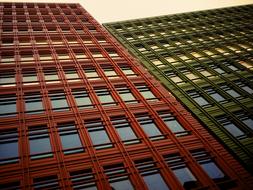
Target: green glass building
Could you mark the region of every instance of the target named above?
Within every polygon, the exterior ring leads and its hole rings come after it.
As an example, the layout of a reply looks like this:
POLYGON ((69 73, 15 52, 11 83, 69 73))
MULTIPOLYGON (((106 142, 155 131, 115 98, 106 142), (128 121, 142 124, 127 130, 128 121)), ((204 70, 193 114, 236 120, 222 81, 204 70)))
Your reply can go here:
POLYGON ((163 83, 165 87, 191 111, 244 165, 248 170, 253 171, 253 50, 253 5, 242 6, 178 14, 125 21, 104 24, 111 34, 115 37, 158 79, 163 83))

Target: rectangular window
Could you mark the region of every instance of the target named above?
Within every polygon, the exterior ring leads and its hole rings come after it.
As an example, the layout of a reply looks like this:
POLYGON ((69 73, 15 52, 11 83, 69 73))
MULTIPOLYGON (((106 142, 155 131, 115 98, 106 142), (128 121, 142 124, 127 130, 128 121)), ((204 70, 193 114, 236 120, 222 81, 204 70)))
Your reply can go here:
POLYGON ((225 101, 224 97, 220 95, 217 91, 210 87, 204 89, 207 94, 211 96, 215 101, 220 102, 224 102, 225 101))
POLYGON ((151 117, 145 114, 138 114, 140 115, 136 115, 136 118, 139 124, 146 134, 151 140, 154 140, 163 139, 164 137, 157 126, 154 122, 153 119, 149 118, 151 117))
POLYGON ((222 84, 221 83, 220 88, 226 92, 228 94, 234 98, 238 98, 241 97, 241 94, 240 94, 233 89, 231 87, 224 84, 222 84))
MULTIPOLYGON (((54 61, 53 60, 52 55, 50 54, 42 54, 38 55, 40 56, 40 62, 45 63, 54 61)), ((44 43, 47 44, 47 42, 44 43)))
POLYGON ((157 167, 155 163, 152 159, 153 158, 145 158, 147 159, 143 159, 134 161, 135 165, 142 177, 146 185, 149 190, 168 190, 170 189, 165 182, 163 178, 159 172, 160 169, 158 168, 157 167))
POLYGON ((209 102, 196 91, 194 90, 189 91, 185 92, 199 105, 204 107, 205 106, 211 105, 209 103, 209 102))
POLYGON ((253 88, 248 85, 245 84, 240 81, 234 81, 235 84, 246 92, 250 94, 253 94, 253 88))
POLYGON ((104 168, 104 172, 108 178, 110 185, 113 190, 134 190, 134 187, 133 187, 131 182, 128 176, 128 174, 123 164, 121 163, 119 164, 117 164, 105 166, 102 168, 104 168))
POLYGON ((81 190, 79 189, 86 190, 97 190, 95 177, 92 171, 92 169, 85 169, 81 170, 69 172, 71 181, 72 183, 72 188, 75 190, 81 190))
POLYGON ((70 154, 82 152, 84 151, 84 149, 82 145, 78 131, 74 123, 62 123, 57 125, 59 135, 60 135, 61 142, 64 154, 70 154))
POLYGON ((64 73, 66 78, 68 81, 69 82, 73 82, 80 81, 80 78, 76 70, 72 69, 64 69, 64 73))
POLYGON ((111 144, 111 141, 108 135, 104 125, 101 120, 87 120, 89 121, 85 121, 85 126, 87 129, 90 136, 91 140, 93 144, 96 149, 110 148, 114 145, 111 144))
POLYGON ((246 113, 245 113, 241 110, 242 111, 235 112, 234 115, 242 122, 248 127, 252 130, 253 130, 253 119, 252 115, 250 115, 246 113))
POLYGON ((56 175, 51 175, 53 176, 40 177, 34 178, 33 181, 33 186, 34 190, 40 190, 45 189, 56 190, 60 189, 58 178, 56 175))
POLYGON ((68 104, 66 98, 64 91, 51 91, 50 93, 49 91, 49 95, 51 102, 52 109, 55 111, 58 111, 69 110, 68 104))
POLYGON ((173 71, 166 71, 164 72, 165 74, 168 78, 169 79, 173 81, 175 83, 180 84, 178 83, 183 83, 184 81, 177 75, 179 74, 177 74, 173 71))
POLYGON ((87 58, 86 54, 79 52, 81 53, 77 52, 79 53, 75 53, 75 56, 78 61, 84 60, 88 59, 87 58))
POLYGON ((138 102, 135 97, 134 97, 132 93, 127 87, 123 87, 119 86, 120 87, 116 87, 116 89, 122 100, 126 103, 136 103, 138 102))
POLYGON ((120 66, 122 71, 126 76, 131 77, 135 77, 139 75, 135 74, 135 73, 130 67, 126 65, 121 65, 123 66, 120 66))
POLYGON ((216 118, 219 123, 233 136, 238 139, 242 139, 247 137, 245 133, 237 126, 224 115, 225 116, 221 116, 216 118))
POLYGON ((35 70, 24 70, 22 71, 23 85, 32 85, 39 84, 38 81, 37 74, 35 70))
POLYGON ((74 97, 77 105, 79 109, 89 108, 93 108, 95 106, 92 103, 90 98, 87 92, 85 91, 87 90, 81 89, 72 89, 72 94, 74 97))
POLYGON ((185 162, 181 156, 177 153, 176 154, 166 155, 163 156, 168 166, 170 167, 174 174, 180 182, 184 189, 192 189, 198 187, 198 182, 194 175, 193 175, 191 171, 187 166, 185 162))
POLYGON ((123 116, 119 117, 112 117, 111 120, 113 126, 117 132, 121 139, 125 145, 137 143, 141 142, 140 141, 137 137, 130 124, 127 119, 123 116))
POLYGON ((0 73, 0 87, 7 87, 16 86, 15 73, 14 71, 2 70, 0 73))
POLYGON ((146 100, 151 101, 157 101, 158 99, 149 88, 145 85, 136 85, 136 87, 140 93, 146 100))
POLYGON ((189 134, 189 131, 186 131, 173 115, 167 110, 168 111, 159 111, 158 113, 159 115, 170 130, 174 133, 175 133, 176 136, 180 136, 189 134))
POLYGON ((30 93, 25 93, 25 109, 27 114, 36 114, 43 113, 44 110, 43 107, 41 94, 39 92, 35 93, 37 92, 34 92, 30 93))
POLYGON ((44 73, 45 80, 47 84, 52 83, 58 83, 59 81, 59 79, 57 71, 53 68, 49 68, 45 70, 44 73))
POLYGON ((220 168, 210 156, 204 149, 200 149, 191 151, 193 157, 198 163, 210 178, 216 182, 218 186, 222 189, 229 189, 236 186, 235 182, 230 180, 229 178, 220 168), (231 188, 228 188, 229 187, 231 188))
POLYGON ((42 158, 51 157, 53 156, 51 147, 50 140, 47 127, 46 125, 40 125, 42 126, 37 126, 29 127, 29 133, 28 131, 29 137, 30 151, 30 155, 31 159, 38 159, 42 158))
POLYGON ((0 117, 15 116, 17 111, 16 104, 16 95, 10 94, 6 94, 4 95, 0 95, 0 117))
POLYGON ((1 65, 4 64, 2 65, 9 64, 15 64, 15 55, 2 55, 1 58, 1 65))
POLYGON ((9 129, 7 130, 1 130, 0 133, 0 165, 5 164, 15 163, 18 162, 19 158, 18 141, 18 134, 17 129, 9 129))
POLYGON ((85 74, 88 80, 96 80, 100 79, 99 75, 97 74, 99 73, 97 73, 95 68, 91 69, 84 69, 85 74))
POLYGON ((112 79, 119 78, 119 77, 116 72, 115 72, 113 68, 104 68, 103 70, 105 75, 106 75, 108 79, 112 79))
POLYGON ((100 100, 101 104, 105 106, 116 105, 116 103, 112 97, 110 91, 109 93, 108 89, 96 89, 95 91, 97 95, 99 100, 100 100))

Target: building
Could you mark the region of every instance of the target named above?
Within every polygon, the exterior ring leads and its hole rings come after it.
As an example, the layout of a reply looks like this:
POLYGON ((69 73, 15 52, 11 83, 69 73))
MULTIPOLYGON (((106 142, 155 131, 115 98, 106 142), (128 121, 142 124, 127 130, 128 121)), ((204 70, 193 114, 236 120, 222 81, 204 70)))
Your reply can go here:
POLYGON ((168 90, 192 112, 197 116, 202 123, 244 164, 246 168, 253 172, 253 93, 253 55, 252 51, 253 45, 252 41, 253 35, 252 30, 253 22, 252 18, 253 14, 253 5, 242 6, 212 10, 187 13, 156 17, 125 21, 105 24, 106 28, 128 49, 131 51, 150 72, 166 86, 168 90))
POLYGON ((207 131, 172 95, 111 37, 107 31, 101 26, 78 4, 7 3, 0 3, 0 30, 1 34, 0 73, 0 189, 98 189, 102 190, 145 189, 217 189, 252 189, 253 183, 252 177, 207 131))

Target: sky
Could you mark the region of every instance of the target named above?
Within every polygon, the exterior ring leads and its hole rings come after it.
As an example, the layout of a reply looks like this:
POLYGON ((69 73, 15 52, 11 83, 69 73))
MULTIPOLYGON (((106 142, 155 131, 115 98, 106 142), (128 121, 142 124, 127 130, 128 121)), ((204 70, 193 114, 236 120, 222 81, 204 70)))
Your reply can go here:
POLYGON ((0 0, 0 2, 38 2, 71 3, 79 3, 100 23, 119 21, 131 19, 143 18, 148 17, 171 14, 185 12, 218 8, 248 4, 253 4, 253 0, 71 0, 63 0, 59 1, 55 0, 42 0, 38 1, 34 0, 0 0))

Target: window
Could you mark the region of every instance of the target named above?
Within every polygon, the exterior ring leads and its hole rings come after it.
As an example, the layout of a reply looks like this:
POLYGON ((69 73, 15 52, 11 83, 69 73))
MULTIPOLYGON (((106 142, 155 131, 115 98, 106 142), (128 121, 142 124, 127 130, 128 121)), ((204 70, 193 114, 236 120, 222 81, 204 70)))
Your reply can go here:
POLYGON ((123 164, 119 163, 121 164, 116 164, 102 167, 104 168, 104 172, 108 178, 110 185, 111 186, 113 190, 134 190, 134 189, 130 180, 129 179, 128 174, 123 164))
POLYGON ((187 135, 189 132, 184 129, 174 116, 172 116, 172 114, 167 111, 159 111, 158 113, 159 115, 170 130, 177 136, 187 135))
POLYGON ((16 95, 10 94, 6 94, 4 95, 0 95, 0 117, 15 116, 17 111, 16 108, 16 95))
POLYGON ((60 135, 61 142, 64 154, 70 154, 82 152, 84 151, 84 149, 82 145, 78 131, 74 123, 62 123, 57 125, 59 135, 60 135))
POLYGON ((130 90, 126 87, 122 87, 118 86, 120 87, 116 87, 116 89, 118 93, 122 99, 125 103, 136 103, 138 102, 135 98, 130 90))
POLYGON ((15 55, 3 55, 2 53, 1 58, 1 64, 15 64, 15 55))
POLYGON ((229 186, 231 189, 231 185, 233 188, 236 184, 232 181, 228 179, 230 178, 224 174, 224 173, 210 156, 206 151, 202 149, 197 149, 199 150, 195 150, 191 151, 193 157, 198 163, 210 178, 214 180, 214 182, 216 182, 221 189, 229 189, 229 186))
POLYGON ((137 137, 130 124, 127 119, 123 116, 120 116, 116 117, 112 117, 111 120, 113 126, 116 130, 121 139, 125 145, 136 143, 139 143, 140 141, 137 137))
POLYGON ((126 76, 131 77, 135 77, 138 75, 136 74, 135 74, 133 70, 129 67, 127 66, 124 65, 120 66, 122 71, 126 76))
POLYGON ((252 130, 253 130, 253 120, 252 115, 249 115, 245 113, 241 110, 242 111, 235 112, 234 115, 242 122, 248 127, 252 130))
MULTIPOLYGON (((68 54, 69 53, 61 53, 57 55, 59 56, 58 57, 59 61, 72 61, 68 54)), ((60 42, 62 42, 61 40, 60 42)))
POLYGON ((136 87, 140 93, 146 100, 151 101, 156 101, 158 100, 150 89, 145 85, 136 85, 136 87))
POLYGON ((234 98, 239 98, 241 95, 229 86, 225 85, 226 84, 222 84, 221 83, 220 88, 223 90, 227 93, 234 98))
POLYGON ((23 75, 22 73, 23 81, 23 85, 33 85, 38 84, 38 80, 36 71, 34 70, 24 70, 22 71, 23 75))
POLYGON ((35 92, 31 92, 33 93, 25 93, 25 109, 27 114, 36 114, 41 113, 45 110, 43 110, 43 106, 41 96, 41 94, 37 92, 37 93, 35 92))
POLYGON ((190 90, 192 91, 187 91, 187 93, 197 104, 201 106, 205 106, 209 105, 209 102, 204 98, 200 95, 201 94, 194 90, 190 90))
POLYGON ((86 60, 87 58, 86 53, 85 55, 82 51, 82 53, 80 52, 76 53, 75 54, 76 59, 80 61, 81 60, 86 60))
POLYGON ((104 68, 104 70, 103 68, 104 72, 108 79, 112 79, 119 78, 119 77, 116 72, 115 72, 113 68, 104 68))
POLYGON ((69 110, 68 104, 66 99, 64 91, 51 91, 50 93, 49 91, 49 95, 51 102, 52 108, 54 111, 58 111, 69 110))
POLYGON ((163 139, 164 137, 160 131, 157 126, 154 122, 150 117, 151 116, 149 116, 145 114, 138 114, 140 115, 136 115, 136 118, 139 124, 146 134, 151 140, 154 140, 163 139))
POLYGON ((233 136, 238 139, 242 139, 246 137, 246 134, 231 121, 225 116, 221 116, 216 118, 219 123, 233 136))
POLYGON ((21 64, 23 64, 34 63, 34 59, 33 55, 23 54, 23 56, 22 54, 20 58, 21 60, 21 64))
POLYGON ((2 184, 1 182, 0 186, 0 190, 21 190, 20 186, 20 182, 18 181, 13 181, 15 182, 10 182, 2 184))
POLYGON ((91 169, 85 169, 81 170, 69 172, 70 173, 70 177, 72 184, 72 188, 75 190, 81 190, 79 189, 86 190, 97 190, 96 183, 96 181, 93 173, 91 169))
POLYGON ((77 105, 79 109, 90 108, 91 108, 95 106, 93 105, 89 96, 85 89, 72 89, 72 94, 74 97, 77 105))
POLYGON ((52 62, 53 60, 52 55, 50 54, 41 54, 39 55, 40 57, 40 62, 44 63, 48 62, 52 62))
POLYGON ((13 71, 4 70, 0 71, 0 87, 6 87, 15 86, 16 84, 15 75, 14 71, 13 71))
POLYGON ((85 74, 88 80, 96 80, 100 79, 99 75, 98 74, 95 69, 96 68, 92 69, 84 69, 85 74))
POLYGON ((145 159, 137 160, 134 162, 136 167, 143 178, 144 181, 149 190, 169 190, 169 188, 165 182, 163 178, 159 172, 159 170, 152 159, 151 158, 147 158, 145 159))
POLYGON ((53 176, 38 177, 33 179, 33 186, 34 190, 48 189, 52 190, 56 190, 60 189, 58 179, 59 178, 55 175, 51 175, 53 176))
POLYGON ((245 84, 240 81, 234 81, 235 84, 246 92, 250 94, 253 94, 253 88, 252 88, 249 86, 245 84))
POLYGON ((153 59, 155 60, 151 60, 151 61, 155 66, 159 68, 164 67, 167 65, 161 61, 157 59, 153 59))
POLYGON ((29 136, 30 153, 31 159, 38 159, 47 157, 51 157, 53 156, 51 147, 50 140, 47 127, 46 125, 40 125, 42 126, 37 126, 29 127, 29 132, 28 130, 29 136))
POLYGON ((224 74, 226 72, 224 70, 220 68, 221 67, 215 64, 214 66, 214 64, 210 64, 209 67, 211 68, 215 71, 220 74, 224 74))
POLYGON ((196 188, 198 186, 198 182, 194 175, 192 174, 191 170, 187 167, 185 162, 182 157, 179 154, 175 153, 177 154, 165 155, 164 156, 165 162, 166 162, 169 167, 170 167, 174 174, 180 182, 184 188, 184 189, 188 190, 196 188))
POLYGON ((65 77, 67 78, 68 82, 73 82, 80 81, 80 78, 76 70, 72 69, 64 69, 65 77))
POLYGON ((181 70, 182 74, 191 80, 195 80, 199 79, 199 76, 198 76, 192 72, 186 69, 182 69, 184 70, 181 70))
POLYGON ((104 56, 99 52, 92 52, 92 54, 93 58, 98 59, 104 59, 104 56))
POLYGON ((178 84, 183 82, 183 80, 173 71, 165 71, 165 74, 168 78, 169 79, 173 81, 173 82, 178 84))
POLYGON ((0 165, 5 164, 14 163, 18 162, 19 158, 18 141, 18 134, 17 129, 8 129, 6 130, 1 130, 0 133, 0 165))
POLYGON ((96 89, 95 91, 102 105, 106 106, 115 105, 116 105, 116 104, 110 93, 107 89, 96 89))
POLYGON ((101 120, 87 120, 89 121, 85 121, 85 127, 86 127, 91 138, 93 144, 96 149, 111 148, 112 146, 111 141, 108 135, 104 125, 101 120))
POLYGON ((217 92, 215 92, 217 91, 210 87, 208 88, 203 89, 208 93, 206 94, 208 94, 215 100, 218 102, 222 102, 225 101, 224 97, 223 97, 217 92))
POLYGON ((44 76, 47 84, 52 83, 58 83, 59 81, 59 79, 57 71, 53 68, 47 68, 44 72, 44 76))

